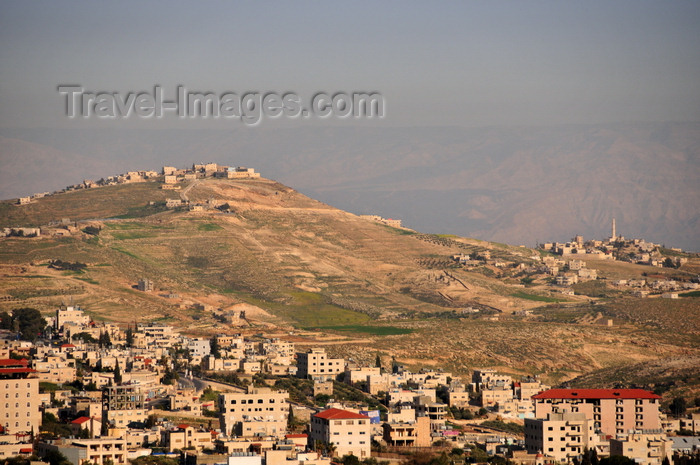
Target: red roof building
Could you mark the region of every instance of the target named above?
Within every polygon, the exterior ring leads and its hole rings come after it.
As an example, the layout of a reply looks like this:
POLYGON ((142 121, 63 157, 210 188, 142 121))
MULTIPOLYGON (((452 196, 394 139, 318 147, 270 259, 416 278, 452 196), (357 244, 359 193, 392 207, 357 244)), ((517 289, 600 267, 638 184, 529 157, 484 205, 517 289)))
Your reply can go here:
POLYGON ((369 417, 360 414, 345 410, 335 408, 331 408, 320 412, 313 416, 320 418, 331 420, 344 419, 368 419, 369 417))
POLYGON ((662 397, 651 392, 641 389, 550 389, 532 396, 533 399, 654 399, 658 400, 662 397))
POLYGON ((560 412, 583 412, 588 419, 593 421, 594 429, 608 435, 624 434, 630 431, 643 430, 659 430, 661 426, 659 407, 661 397, 651 392, 640 389, 551 389, 532 396, 535 406, 535 418, 546 418, 549 413, 560 412))
POLYGON ((322 443, 333 443, 336 447, 334 453, 339 457, 346 455, 354 455, 362 460, 371 456, 371 426, 369 417, 353 412, 335 408, 331 408, 312 415, 310 427, 309 445, 313 446, 318 440, 322 443))

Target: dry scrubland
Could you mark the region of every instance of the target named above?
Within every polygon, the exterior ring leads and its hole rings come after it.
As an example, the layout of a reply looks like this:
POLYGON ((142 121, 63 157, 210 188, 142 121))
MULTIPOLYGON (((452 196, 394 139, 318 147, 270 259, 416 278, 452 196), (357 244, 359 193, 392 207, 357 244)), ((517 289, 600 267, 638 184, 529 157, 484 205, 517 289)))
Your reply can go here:
MULTIPOLYGON (((171 211, 147 204, 178 196, 177 191, 161 191, 156 183, 116 186, 63 194, 36 201, 24 209, 1 202, 2 225, 37 225, 65 217, 103 227, 98 237, 80 233, 68 238, 8 238, 0 241, 0 311, 28 305, 47 312, 71 298, 98 320, 135 321, 164 321, 201 335, 222 327, 212 313, 191 308, 195 302, 226 309, 245 302, 250 321, 243 331, 259 332, 262 327, 312 330, 299 344, 325 343, 330 351, 373 363, 377 352, 388 362, 392 356, 411 366, 442 366, 461 374, 475 367, 491 366, 513 374, 539 373, 552 383, 588 374, 608 383, 624 367, 652 367, 659 359, 683 361, 699 355, 700 307, 698 298, 674 300, 620 298, 605 284, 594 283, 605 296, 592 305, 587 297, 551 297, 544 289, 516 287, 494 277, 455 268, 448 259, 451 254, 489 247, 495 257, 525 261, 532 250, 448 236, 427 236, 370 222, 316 201, 274 181, 199 181, 187 192, 190 201, 203 202, 213 199, 228 203, 234 213, 171 211), (500 321, 455 315, 454 309, 473 306, 495 313, 503 311, 500 321), (87 263, 86 272, 59 271, 46 266, 51 259, 87 263), (153 280, 158 291, 146 294, 133 288, 140 276, 153 280), (616 326, 606 327, 595 324, 602 317, 613 317, 616 326), (512 311, 533 309, 533 317, 513 317, 512 311), (166 298, 167 293, 178 293, 179 299, 166 298), (339 336, 323 340, 322 333, 339 336)), ((630 268, 623 264, 601 264, 600 271, 612 278, 647 267, 630 268)), ((688 365, 691 381, 698 372, 697 365, 688 365)))

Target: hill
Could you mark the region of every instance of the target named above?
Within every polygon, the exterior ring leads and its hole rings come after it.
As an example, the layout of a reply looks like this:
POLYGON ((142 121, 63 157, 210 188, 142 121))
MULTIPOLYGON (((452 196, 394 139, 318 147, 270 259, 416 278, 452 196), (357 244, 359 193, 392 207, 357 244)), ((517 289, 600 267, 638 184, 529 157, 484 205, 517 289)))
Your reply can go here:
MULTIPOLYGON (((159 182, 134 183, 69 192, 35 200, 29 205, 0 204, 3 225, 41 225, 66 217, 80 221, 69 237, 0 238, 0 311, 28 305, 48 313, 69 300, 84 307, 96 320, 169 322, 192 334, 248 331, 287 334, 292 331, 298 346, 324 344, 332 352, 372 362, 377 353, 413 365, 443 366, 459 373, 480 366, 493 366, 512 374, 540 374, 552 383, 594 371, 667 358, 698 355, 698 335, 695 327, 684 327, 673 333, 660 326, 642 324, 618 312, 615 327, 596 325, 596 313, 606 310, 606 300, 553 294, 545 284, 523 288, 513 264, 531 265, 535 250, 452 236, 428 235, 371 221, 324 204, 272 180, 226 180, 209 178, 191 182, 182 192, 161 190, 159 182), (485 253, 510 264, 506 270, 487 264, 471 269, 460 268, 449 257, 459 253, 485 253), (165 209, 164 199, 185 196, 191 203, 222 207, 193 212, 185 208, 165 209), (87 264, 85 271, 64 270, 51 265, 51 260, 87 264), (141 277, 154 281, 155 291, 145 293, 134 288, 141 277), (229 312, 245 311, 245 319, 231 322, 229 312), (84 232, 87 226, 101 229, 97 235, 84 232)), ((700 317, 698 299, 684 299, 682 310, 690 319, 700 317)))
POLYGON ((607 236, 611 219, 616 217, 619 233, 700 252, 697 232, 700 228, 700 168, 700 123, 642 123, 548 127, 480 128, 437 127, 423 128, 352 127, 251 128, 247 130, 109 130, 105 129, 3 130, 0 134, 0 156, 8 169, 0 171, 0 199, 58 188, 86 177, 92 179, 131 169, 148 169, 169 163, 190 164, 195 153, 200 161, 212 160, 250 166, 310 196, 350 212, 402 218, 408 226, 429 233, 450 233, 508 243, 534 245, 536 241, 567 241, 575 234, 599 238, 607 236), (41 167, 29 171, 26 166, 41 167))

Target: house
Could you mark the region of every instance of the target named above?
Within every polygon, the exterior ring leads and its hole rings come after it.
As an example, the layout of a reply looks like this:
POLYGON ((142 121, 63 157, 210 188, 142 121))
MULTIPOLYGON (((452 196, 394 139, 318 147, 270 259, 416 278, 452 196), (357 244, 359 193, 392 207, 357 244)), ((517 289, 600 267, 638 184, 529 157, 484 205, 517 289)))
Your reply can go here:
POLYGON ((345 360, 341 358, 337 359, 328 358, 324 349, 319 348, 315 348, 303 353, 297 353, 297 376, 301 378, 308 378, 324 380, 330 380, 335 379, 337 375, 344 372, 345 364, 345 360))
POLYGON ((370 420, 367 416, 341 409, 331 408, 312 415, 310 424, 309 447, 314 449, 317 443, 333 444, 335 448, 333 455, 340 457, 347 455, 353 455, 362 460, 371 456, 371 449, 370 420))
POLYGON ((257 388, 250 385, 245 393, 226 393, 220 394, 218 399, 221 429, 226 435, 246 437, 260 435, 275 436, 281 438, 286 434, 287 421, 289 412, 289 395, 287 391, 275 391, 269 388, 257 388))

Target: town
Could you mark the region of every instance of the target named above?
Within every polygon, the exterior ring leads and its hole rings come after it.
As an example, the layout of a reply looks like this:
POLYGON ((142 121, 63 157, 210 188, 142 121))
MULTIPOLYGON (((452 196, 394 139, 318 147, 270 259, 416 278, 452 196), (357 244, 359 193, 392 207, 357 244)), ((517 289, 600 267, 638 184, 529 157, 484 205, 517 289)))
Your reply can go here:
POLYGON ((695 458, 700 447, 700 412, 684 416, 686 406, 682 398, 673 401, 669 411, 661 411, 660 395, 641 389, 580 389, 550 388, 534 376, 516 379, 492 369, 477 369, 466 379, 437 368, 409 371, 397 361, 378 358, 373 366, 361 366, 349 359, 333 358, 323 347, 296 348, 293 342, 261 333, 249 336, 231 332, 196 338, 159 322, 124 326, 94 321, 81 307, 63 305, 47 319, 31 307, 0 313, 0 391, 5 396, 0 405, 0 458, 22 457, 67 465, 111 465, 157 463, 251 465, 355 463, 400 463, 416 454, 432 454, 452 463, 498 461, 528 465, 597 461, 623 455, 642 465, 660 465, 695 458))

